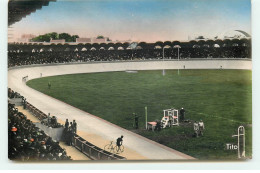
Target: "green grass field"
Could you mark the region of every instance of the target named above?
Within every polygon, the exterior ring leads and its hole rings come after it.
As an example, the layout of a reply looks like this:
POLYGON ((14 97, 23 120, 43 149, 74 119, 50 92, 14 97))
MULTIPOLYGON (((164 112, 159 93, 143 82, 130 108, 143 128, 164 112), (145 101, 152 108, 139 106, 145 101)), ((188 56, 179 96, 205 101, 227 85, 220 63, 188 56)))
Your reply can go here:
POLYGON ((107 120, 122 127, 182 152, 197 158, 214 160, 219 159, 237 159, 237 152, 232 150, 225 150, 225 143, 236 143, 236 139, 230 136, 237 133, 237 127, 244 124, 246 131, 246 156, 252 157, 252 76, 251 71, 247 70, 181 70, 179 76, 176 70, 166 70, 166 74, 164 77, 161 70, 156 71, 138 71, 138 73, 115 72, 84 74, 79 74, 49 77, 42 78, 29 81, 27 85, 39 91, 63 101, 78 108, 107 120), (202 119, 205 124, 205 132, 203 137, 193 138, 193 123, 184 123, 177 127, 173 127, 162 130, 159 132, 154 132, 145 130, 145 106, 148 106, 148 121, 160 120, 163 115, 163 109, 174 108, 180 109, 182 106, 186 111, 186 118, 192 121, 202 119), (132 112, 136 113, 140 116, 139 121, 140 130, 134 130, 132 112), (51 89, 48 89, 48 81, 52 83, 51 89))

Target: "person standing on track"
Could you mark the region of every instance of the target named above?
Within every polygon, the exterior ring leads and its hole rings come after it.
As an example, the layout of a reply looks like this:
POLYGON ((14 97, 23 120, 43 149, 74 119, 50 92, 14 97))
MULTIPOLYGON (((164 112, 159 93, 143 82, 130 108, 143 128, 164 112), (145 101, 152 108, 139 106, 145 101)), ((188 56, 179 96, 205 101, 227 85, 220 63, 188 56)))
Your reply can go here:
POLYGON ((65 129, 68 129, 69 127, 69 123, 67 118, 65 124, 65 129))
POLYGON ((77 124, 75 120, 73 120, 73 130, 74 134, 77 134, 77 124))

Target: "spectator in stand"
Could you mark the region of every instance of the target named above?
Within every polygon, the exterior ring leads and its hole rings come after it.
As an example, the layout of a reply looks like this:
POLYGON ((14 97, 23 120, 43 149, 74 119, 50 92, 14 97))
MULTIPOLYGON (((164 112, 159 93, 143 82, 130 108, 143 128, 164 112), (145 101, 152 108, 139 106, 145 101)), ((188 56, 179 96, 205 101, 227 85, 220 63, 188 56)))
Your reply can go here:
MULTIPOLYGON (((158 59, 162 59, 162 49, 149 49, 131 50, 125 49, 127 50, 106 50, 84 51, 55 51, 47 52, 49 51, 41 52, 25 52, 27 51, 19 52, 15 51, 11 52, 8 52, 8 67, 27 65, 38 64, 48 64, 61 63, 78 62, 101 61, 114 61, 135 60, 158 59)), ((251 55, 249 47, 243 46, 228 47, 214 48, 205 47, 201 46, 196 48, 190 47, 184 47, 180 49, 180 54, 181 58, 215 58, 250 58, 251 55)), ((177 59, 178 55, 177 50, 173 48, 165 50, 165 59, 177 59)))
POLYGON ((54 116, 52 116, 51 121, 51 127, 56 127, 57 125, 57 118, 54 116))
POLYGON ((22 101, 23 105, 23 109, 26 109, 26 105, 27 103, 25 98, 23 98, 22 101))

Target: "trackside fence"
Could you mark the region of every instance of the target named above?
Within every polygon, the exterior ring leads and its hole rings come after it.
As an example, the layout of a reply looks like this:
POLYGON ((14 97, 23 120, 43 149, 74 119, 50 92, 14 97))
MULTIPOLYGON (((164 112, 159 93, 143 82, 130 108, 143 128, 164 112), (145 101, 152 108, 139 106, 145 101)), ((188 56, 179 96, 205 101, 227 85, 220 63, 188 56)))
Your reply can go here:
MULTIPOLYGON (((72 141, 73 146, 76 148, 91 159, 94 160, 126 160, 126 158, 106 151, 90 143, 81 137, 76 134, 75 134, 72 141)), ((26 109, 27 109, 37 118, 41 121, 47 118, 48 118, 48 116, 38 109, 29 103, 27 101, 26 105, 26 109)))
POLYGON ((47 118, 48 118, 48 116, 38 109, 32 105, 30 103, 26 102, 26 109, 28 109, 35 117, 41 121, 47 118))
POLYGON ((90 143, 84 139, 77 135, 75 135, 74 138, 73 142, 72 142, 75 147, 76 148, 84 154, 91 158, 91 159, 96 160, 125 160, 127 159, 123 157, 116 154, 111 153, 104 150, 90 143))

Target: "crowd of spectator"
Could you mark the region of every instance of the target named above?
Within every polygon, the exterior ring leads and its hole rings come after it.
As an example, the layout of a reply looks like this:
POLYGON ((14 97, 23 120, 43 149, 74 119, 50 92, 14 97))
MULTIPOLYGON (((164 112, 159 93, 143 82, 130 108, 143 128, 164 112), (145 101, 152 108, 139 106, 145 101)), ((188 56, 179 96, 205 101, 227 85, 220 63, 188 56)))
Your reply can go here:
POLYGON ((71 160, 70 156, 67 156, 66 151, 60 147, 59 142, 53 141, 51 137, 46 134, 32 123, 23 113, 19 112, 17 108, 12 104, 8 102, 8 142, 9 140, 8 149, 8 155, 9 159, 13 160, 26 161, 42 161, 65 160, 71 160))
POLYGON ((14 91, 10 88, 8 88, 8 98, 12 98, 10 99, 15 98, 23 98, 23 96, 22 96, 17 92, 14 91))
POLYGON ((132 49, 118 50, 96 50, 78 51, 72 50, 74 51, 56 51, 20 52, 8 52, 8 65, 9 67, 26 65, 39 64, 68 63, 71 62, 80 62, 103 61, 113 61, 136 60, 145 60, 172 59, 177 59, 179 54, 179 58, 183 59, 196 58, 250 58, 251 56, 249 47, 243 46, 235 46, 233 47, 226 47, 216 48, 208 47, 186 48, 179 48, 179 52, 177 48, 165 48, 164 51, 161 49, 138 49, 130 50, 132 49))

